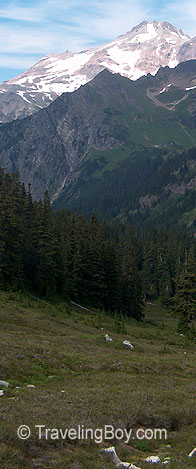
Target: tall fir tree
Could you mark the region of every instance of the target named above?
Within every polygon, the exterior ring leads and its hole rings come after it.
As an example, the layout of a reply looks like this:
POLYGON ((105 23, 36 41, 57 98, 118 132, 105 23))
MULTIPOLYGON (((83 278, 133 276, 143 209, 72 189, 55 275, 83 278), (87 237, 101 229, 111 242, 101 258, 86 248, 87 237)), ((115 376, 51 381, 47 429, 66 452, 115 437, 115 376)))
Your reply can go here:
POLYGON ((196 316, 196 283, 195 264, 195 260, 193 256, 193 252, 191 250, 190 253, 186 255, 184 269, 182 273, 178 277, 176 281, 176 292, 173 298, 172 304, 173 302, 174 311, 178 313, 179 317, 178 330, 184 328, 188 332, 190 325, 192 321, 196 316))

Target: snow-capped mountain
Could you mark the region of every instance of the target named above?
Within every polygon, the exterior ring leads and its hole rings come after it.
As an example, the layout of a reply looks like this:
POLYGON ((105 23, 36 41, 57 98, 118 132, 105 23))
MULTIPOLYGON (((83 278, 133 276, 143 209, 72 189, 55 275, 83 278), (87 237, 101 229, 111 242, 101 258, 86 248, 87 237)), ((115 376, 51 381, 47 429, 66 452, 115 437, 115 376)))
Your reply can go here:
POLYGON ((120 36, 112 42, 77 53, 66 52, 61 54, 53 54, 45 57, 27 71, 12 80, 3 83, 0 87, 0 121, 6 122, 16 118, 21 118, 31 114, 38 109, 48 106, 55 98, 65 92, 72 92, 89 81, 105 68, 114 73, 118 73, 132 80, 136 80, 140 77, 149 73, 154 75, 161 66, 175 67, 180 62, 196 57, 196 38, 191 41, 190 37, 167 22, 148 22, 144 21, 129 32, 120 36))

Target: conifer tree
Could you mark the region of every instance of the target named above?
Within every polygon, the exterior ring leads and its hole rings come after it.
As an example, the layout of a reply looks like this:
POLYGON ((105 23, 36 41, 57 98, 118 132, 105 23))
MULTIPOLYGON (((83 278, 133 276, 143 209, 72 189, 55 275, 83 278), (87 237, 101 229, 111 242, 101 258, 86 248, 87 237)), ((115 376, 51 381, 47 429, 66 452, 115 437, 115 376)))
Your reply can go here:
POLYGON ((120 306, 120 310, 124 315, 129 317, 133 317, 138 320, 141 320, 143 316, 143 311, 142 288, 141 283, 136 261, 133 250, 133 245, 124 243, 121 247, 121 254, 122 258, 121 271, 121 291, 120 306))
POLYGON ((170 305, 170 301, 172 296, 172 284, 169 269, 165 269, 162 273, 161 278, 159 283, 160 289, 160 297, 161 303, 162 305, 167 307, 170 305))
POLYGON ((178 276, 176 283, 176 292, 174 296, 172 301, 174 309, 179 315, 180 319, 179 320, 178 329, 184 327, 187 332, 192 321, 196 316, 196 274, 194 273, 195 267, 195 262, 192 249, 189 254, 186 258, 183 272, 178 276))
POLYGON ((112 241, 106 241, 104 245, 103 256, 103 261, 105 277, 105 286, 103 302, 104 309, 107 311, 114 311, 119 309, 120 303, 120 276, 118 256, 117 248, 116 244, 112 241))
POLYGON ((47 192, 45 192, 44 199, 43 203, 40 202, 37 207, 37 220, 36 218, 37 226, 36 238, 34 241, 36 245, 37 262, 37 266, 36 283, 37 290, 40 295, 44 295, 48 297, 54 295, 56 291, 56 273, 55 246, 56 246, 53 226, 52 213, 49 197, 47 192))
POLYGON ((1 269, 1 282, 5 287, 10 286, 15 289, 20 288, 23 283, 23 248, 25 240, 25 225, 23 216, 24 200, 24 195, 23 186, 19 183, 18 174, 14 174, 12 178, 3 172, 1 172, 0 208, 0 241, 1 259, 0 263, 1 269))
POLYGON ((106 287, 105 282, 104 259, 104 242, 103 235, 99 221, 96 215, 94 213, 91 218, 89 230, 89 238, 87 250, 86 261, 86 269, 85 276, 86 282, 88 286, 89 291, 88 295, 91 303, 92 304, 97 307, 103 307, 104 298, 106 287))

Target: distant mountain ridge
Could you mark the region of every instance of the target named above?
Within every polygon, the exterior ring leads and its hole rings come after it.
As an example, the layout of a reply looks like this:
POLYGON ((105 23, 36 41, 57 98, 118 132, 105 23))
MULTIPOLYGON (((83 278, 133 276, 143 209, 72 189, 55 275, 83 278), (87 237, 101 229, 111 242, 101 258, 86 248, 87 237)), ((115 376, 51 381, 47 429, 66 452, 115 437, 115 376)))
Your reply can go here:
POLYGON ((192 39, 169 23, 156 21, 150 22, 144 21, 125 34, 120 36, 112 42, 77 53, 66 52, 61 54, 53 54, 45 57, 32 67, 21 75, 9 81, 3 83, 0 87, 0 122, 8 122, 17 118, 25 117, 42 108, 47 106, 62 93, 74 91, 91 80, 105 68, 113 73, 117 73, 132 80, 136 80, 142 76, 150 73, 154 76, 160 67, 174 67, 181 62, 196 58, 196 38, 192 39))

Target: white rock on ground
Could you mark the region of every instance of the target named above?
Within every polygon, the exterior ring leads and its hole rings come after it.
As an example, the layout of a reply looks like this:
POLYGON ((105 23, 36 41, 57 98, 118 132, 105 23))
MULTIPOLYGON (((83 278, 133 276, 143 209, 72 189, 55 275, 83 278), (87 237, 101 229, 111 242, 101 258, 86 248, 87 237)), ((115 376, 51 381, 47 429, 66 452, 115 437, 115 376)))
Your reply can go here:
POLYGON ((100 450, 101 453, 104 453, 110 455, 113 462, 116 466, 117 469, 129 468, 130 469, 142 469, 129 462, 124 462, 120 461, 119 457, 118 457, 114 446, 104 449, 100 450))
POLYGON ((9 383, 3 380, 0 380, 0 386, 3 386, 8 387, 9 385, 9 383))
POLYGON ((122 468, 131 469, 142 469, 138 467, 131 463, 122 462, 120 463, 115 467, 118 469, 124 469, 122 468))
POLYGON ((3 390, 0 390, 0 397, 3 396, 4 392, 3 390))
POLYGON ((30 384, 26 386, 28 387, 26 388, 30 388, 34 389, 36 387, 34 385, 30 384))
POLYGON ((160 458, 157 456, 151 456, 147 458, 146 457, 145 462, 152 463, 156 464, 161 462, 160 458))
POLYGON ((103 337, 105 337, 106 342, 111 342, 114 340, 107 334, 103 337))
POLYGON ((129 341, 125 340, 124 342, 123 340, 123 345, 124 345, 131 349, 132 351, 134 347, 133 346, 129 341))
POLYGON ((196 454, 196 448, 195 448, 189 453, 188 457, 191 458, 196 454))

